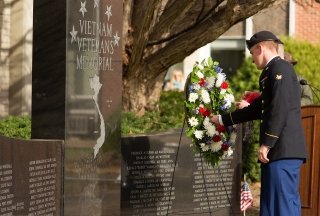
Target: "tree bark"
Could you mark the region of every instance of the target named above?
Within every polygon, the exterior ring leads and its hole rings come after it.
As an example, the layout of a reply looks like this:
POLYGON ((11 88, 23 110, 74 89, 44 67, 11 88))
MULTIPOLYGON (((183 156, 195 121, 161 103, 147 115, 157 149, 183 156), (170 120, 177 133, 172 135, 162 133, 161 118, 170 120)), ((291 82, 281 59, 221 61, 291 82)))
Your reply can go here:
POLYGON ((287 0, 180 0, 124 0, 124 19, 123 40, 124 44, 123 67, 123 107, 124 111, 132 111, 142 116, 146 110, 156 110, 162 88, 162 84, 168 68, 172 65, 179 62, 199 48, 215 40, 232 26, 241 21, 272 5, 279 4, 287 0))

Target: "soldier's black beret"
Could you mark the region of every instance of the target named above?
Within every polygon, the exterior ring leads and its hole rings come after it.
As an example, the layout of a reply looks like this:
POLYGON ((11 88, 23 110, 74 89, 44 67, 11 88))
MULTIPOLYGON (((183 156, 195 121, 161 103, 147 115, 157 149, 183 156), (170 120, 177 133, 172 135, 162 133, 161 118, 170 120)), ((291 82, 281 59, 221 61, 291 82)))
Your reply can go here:
POLYGON ((269 31, 261 31, 256 33, 249 39, 251 40, 246 40, 246 44, 248 49, 249 49, 258 43, 262 42, 263 41, 274 41, 276 43, 282 44, 284 43, 271 32, 269 31))

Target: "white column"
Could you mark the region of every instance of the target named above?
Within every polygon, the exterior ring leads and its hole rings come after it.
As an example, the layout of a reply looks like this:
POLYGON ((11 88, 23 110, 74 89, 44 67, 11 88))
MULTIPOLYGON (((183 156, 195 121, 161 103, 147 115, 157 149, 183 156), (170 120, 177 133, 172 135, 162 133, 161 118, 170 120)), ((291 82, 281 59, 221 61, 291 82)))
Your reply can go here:
POLYGON ((24 77, 24 81, 22 89, 22 97, 24 101, 23 103, 24 105, 22 112, 25 114, 30 114, 31 116, 32 96, 32 49, 33 45, 32 41, 33 35, 33 0, 23 0, 24 3, 23 8, 23 12, 24 10, 23 16, 25 21, 23 23, 23 35, 25 35, 25 42, 23 45, 23 51, 22 76, 24 77))
POLYGON ((10 48, 10 82, 9 103, 9 114, 16 115, 31 115, 31 86, 32 78, 31 80, 32 66, 32 39, 33 17, 33 0, 20 0, 12 5, 11 12, 11 20, 10 39, 11 43, 10 48))
MULTIPOLYGON (((250 17, 246 19, 245 24, 245 39, 248 40, 250 39, 253 34, 253 24, 252 17, 250 17)), ((245 47, 245 56, 248 57, 250 56, 250 54, 249 50, 245 47)))
MULTIPOLYGON (((189 73, 191 73, 193 69, 193 67, 196 61, 197 61, 200 63, 203 59, 207 59, 211 54, 211 47, 209 42, 208 44, 200 48, 193 53, 189 56, 184 59, 183 64, 183 71, 185 79, 188 77, 189 73)), ((184 83, 183 84, 184 86, 184 83)))
POLYGON ((2 4, 7 5, 7 6, 2 9, 2 14, 0 14, 2 22, 0 24, 0 70, 1 74, 0 79, 0 101, 1 99, 0 108, 0 118, 8 115, 9 97, 9 65, 10 61, 9 57, 10 41, 10 26, 11 7, 9 6, 11 2, 11 0, 4 0, 2 4))
POLYGON ((293 36, 295 33, 295 2, 294 0, 290 0, 289 3, 289 36, 293 36))

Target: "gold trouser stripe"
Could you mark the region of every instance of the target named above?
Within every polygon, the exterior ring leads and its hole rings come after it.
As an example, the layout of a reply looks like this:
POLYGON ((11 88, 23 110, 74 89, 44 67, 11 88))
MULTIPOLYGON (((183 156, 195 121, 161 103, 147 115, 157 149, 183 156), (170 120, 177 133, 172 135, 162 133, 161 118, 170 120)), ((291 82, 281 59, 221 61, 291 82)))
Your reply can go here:
POLYGON ((232 118, 231 112, 229 113, 230 117, 231 120, 233 125, 235 124, 232 118))
POLYGON ((269 134, 265 132, 266 135, 276 138, 280 138, 279 137, 271 134, 269 134))

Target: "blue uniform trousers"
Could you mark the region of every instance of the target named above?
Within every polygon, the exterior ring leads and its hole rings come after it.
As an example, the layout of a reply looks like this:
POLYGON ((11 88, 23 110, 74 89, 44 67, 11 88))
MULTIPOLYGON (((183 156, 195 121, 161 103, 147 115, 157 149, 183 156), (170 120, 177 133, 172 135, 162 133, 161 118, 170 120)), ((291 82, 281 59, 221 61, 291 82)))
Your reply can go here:
POLYGON ((301 205, 299 191, 299 184, 300 168, 303 162, 302 160, 298 159, 285 159, 271 162, 267 164, 261 164, 261 184, 260 207, 260 216, 301 216, 301 205))

